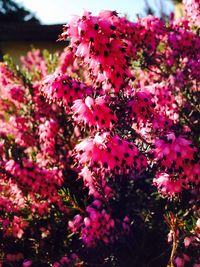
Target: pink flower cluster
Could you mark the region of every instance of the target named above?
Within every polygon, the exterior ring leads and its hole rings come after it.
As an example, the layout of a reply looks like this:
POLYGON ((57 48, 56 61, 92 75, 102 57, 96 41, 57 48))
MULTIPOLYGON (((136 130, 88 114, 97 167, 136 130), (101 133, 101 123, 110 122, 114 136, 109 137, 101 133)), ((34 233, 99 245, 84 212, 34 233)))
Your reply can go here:
POLYGON ((44 58, 39 49, 34 49, 30 51, 29 51, 26 56, 22 56, 21 59, 23 69, 24 69, 29 72, 31 72, 34 74, 33 77, 34 80, 39 80, 39 79, 44 77, 48 74, 48 70, 47 63, 44 58))
POLYGON ((73 220, 69 222, 69 228, 70 228, 72 232, 80 231, 81 237, 83 241, 86 245, 87 247, 91 247, 95 246, 97 240, 101 240, 105 243, 109 243, 112 236, 111 234, 114 230, 115 224, 114 220, 111 218, 110 214, 107 213, 106 210, 101 208, 101 202, 97 200, 95 200, 92 204, 86 208, 87 214, 87 216, 83 218, 84 217, 79 216, 75 216, 73 220))
MULTIPOLYGON (((154 217, 152 192, 157 192, 173 201, 174 196, 181 198, 186 193, 193 196, 197 195, 200 179, 198 127, 199 107, 200 40, 197 29, 185 18, 167 23, 152 16, 140 18, 134 23, 118 15, 116 11, 102 11, 96 17, 85 11, 82 16, 76 16, 64 29, 61 39, 69 38, 69 45, 61 55, 54 55, 56 60, 51 61, 37 49, 32 51, 22 58, 23 67, 17 71, 13 67, 0 62, 0 235, 3 240, 0 248, 7 254, 6 241, 11 247, 20 244, 24 249, 27 243, 33 255, 22 263, 25 257, 14 256, 13 258, 24 266, 34 265, 34 258, 41 257, 54 267, 69 266, 82 266, 83 262, 73 253, 75 245, 82 256, 96 246, 120 242, 122 235, 137 228, 137 220, 151 226, 149 220, 154 217)), ((198 19, 198 10, 192 11, 191 6, 198 7, 197 1, 185 1, 188 15, 193 12, 198 19)), ((193 199, 187 203, 191 214, 196 217, 193 199)), ((176 266, 189 259, 174 257, 176 266)), ((185 239, 185 246, 190 247, 193 239, 185 239)), ((194 230, 195 239, 198 233, 194 230)))
POLYGON ((29 226, 27 225, 29 225, 27 221, 25 221, 23 217, 19 216, 13 216, 13 218, 9 220, 6 218, 1 218, 0 221, 1 224, 4 232, 4 236, 13 236, 18 239, 21 239, 23 237, 25 229, 29 226))
POLYGON ((19 107, 17 108, 21 108, 22 103, 26 102, 27 100, 25 96, 26 90, 23 84, 22 85, 22 80, 18 77, 15 76, 14 72, 13 72, 6 67, 3 63, 0 63, 0 70, 1 74, 0 79, 0 90, 1 98, 4 99, 10 99, 19 107))
POLYGON ((108 101, 106 101, 105 97, 99 97, 95 99, 89 96, 88 96, 84 99, 86 100, 80 99, 78 99, 74 101, 74 105, 72 106, 72 110, 74 114, 73 116, 76 123, 85 124, 86 124, 90 127, 97 127, 97 129, 112 129, 114 125, 117 120, 117 118, 113 111, 109 108, 108 103, 108 101))
POLYGON ((200 27, 200 4, 198 0, 183 0, 183 2, 186 14, 190 20, 192 24, 197 25, 195 26, 200 27))
POLYGON ((49 156, 53 158, 54 157, 56 153, 55 148, 56 141, 55 139, 59 130, 59 126, 57 122, 55 120, 51 119, 48 121, 47 119, 42 125, 42 123, 40 124, 39 129, 39 138, 41 145, 42 151, 44 154, 49 156))
POLYGON ((100 168, 104 168, 105 170, 114 171, 117 173, 129 173, 134 170, 137 172, 140 172, 146 168, 147 164, 146 158, 142 155, 135 145, 135 144, 122 139, 119 136, 115 135, 112 136, 110 133, 106 132, 102 134, 97 133, 93 138, 89 138, 84 140, 76 146, 77 158, 81 165, 87 164, 88 167, 100 168))
POLYGON ((79 177, 83 180, 84 186, 88 188, 89 192, 88 193, 89 196, 94 196, 95 198, 100 199, 103 197, 105 198, 103 199, 108 199, 112 197, 112 190, 106 181, 104 173, 100 170, 92 171, 86 166, 84 167, 83 167, 79 174, 79 177))
POLYGON ((172 132, 164 136, 164 139, 157 140, 155 143, 154 155, 160 167, 160 172, 154 180, 155 186, 156 184, 163 194, 169 193, 171 196, 176 193, 180 193, 184 187, 186 188, 192 183, 196 185, 200 183, 200 168, 198 162, 198 158, 196 158, 196 154, 197 148, 194 147, 190 140, 188 140, 181 136, 177 136, 172 132), (167 173, 162 173, 165 171, 167 173))
MULTIPOLYGON (((62 185, 63 180, 62 173, 55 167, 52 169, 47 169, 38 167, 35 163, 25 160, 23 162, 23 166, 21 166, 13 160, 8 160, 10 161, 5 162, 5 170, 8 177, 11 176, 14 181, 16 180, 21 187, 29 191, 29 199, 26 199, 26 204, 30 201, 29 207, 32 213, 36 213, 43 214, 48 213, 49 207, 51 203, 55 203, 62 209, 62 202, 57 191, 57 187, 62 185)), ((20 190, 17 192, 20 197, 19 202, 20 200, 23 209, 25 198, 25 196, 21 195, 20 190)), ((18 205, 18 210, 20 207, 18 205)))
POLYGON ((143 154, 139 151, 135 144, 122 139, 119 136, 110 134, 109 132, 105 132, 101 135, 98 131, 93 138, 89 138, 84 140, 80 143, 76 145, 75 149, 76 153, 76 157, 79 165, 81 169, 79 176, 83 179, 84 184, 89 190, 89 195, 92 195, 97 198, 101 198, 108 199, 112 197, 114 192, 113 192, 107 181, 108 179, 112 180, 116 174, 128 174, 132 176, 138 175, 145 171, 147 164, 147 160, 143 154))
POLYGON ((141 90, 138 93, 137 91, 133 97, 133 100, 130 101, 128 105, 129 107, 130 105, 132 113, 131 111, 133 117, 133 121, 138 122, 143 122, 145 123, 150 119, 150 115, 153 114, 153 110, 154 106, 152 102, 152 97, 149 91, 141 90))
POLYGON ((84 95, 89 94, 90 94, 91 90, 91 87, 85 84, 73 79, 69 76, 60 72, 54 72, 56 73, 46 76, 42 84, 42 93, 43 91, 45 97, 51 102, 55 102, 58 104, 62 104, 67 108, 72 105, 73 101, 80 98, 84 97, 84 95))
POLYGON ((106 91, 112 86, 116 92, 121 88, 126 86, 126 79, 130 74, 127 66, 126 45, 123 40, 122 35, 118 29, 118 27, 120 20, 116 12, 107 11, 103 11, 97 16, 92 16, 90 12, 85 12, 82 17, 76 17, 66 26, 62 35, 62 38, 71 37, 71 48, 72 46, 74 51, 76 48, 75 56, 83 59, 84 63, 88 65, 89 70, 95 79, 96 83, 103 83, 106 91))
POLYGON ((5 174, 0 174, 0 210, 7 210, 7 212, 17 212, 21 209, 25 208, 25 199, 22 192, 19 187, 17 183, 16 183, 10 179, 7 178, 5 174))
POLYGON ((83 266, 83 262, 81 262, 81 261, 75 253, 73 253, 69 256, 64 256, 52 265, 54 267, 64 267, 73 266, 71 265, 79 267, 83 266))

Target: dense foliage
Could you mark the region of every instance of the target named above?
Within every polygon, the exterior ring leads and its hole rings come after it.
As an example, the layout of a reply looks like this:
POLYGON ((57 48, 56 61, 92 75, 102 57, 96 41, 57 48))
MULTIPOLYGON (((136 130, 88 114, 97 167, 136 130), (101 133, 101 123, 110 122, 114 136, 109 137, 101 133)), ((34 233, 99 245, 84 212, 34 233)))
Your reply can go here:
POLYGON ((200 266, 199 244, 200 232, 200 221, 198 205, 200 173, 199 158, 199 88, 200 66, 199 7, 198 1, 185 1, 187 14, 183 19, 164 22, 154 16, 148 16, 135 22, 119 16, 116 11, 101 11, 97 17, 86 11, 81 17, 76 16, 64 29, 59 39, 70 39, 70 44, 62 54, 50 55, 46 50, 43 54, 38 50, 31 51, 22 59, 22 67, 15 66, 8 56, 0 66, 0 237, 1 266, 51 266, 55 267, 68 266, 176 266, 200 266))

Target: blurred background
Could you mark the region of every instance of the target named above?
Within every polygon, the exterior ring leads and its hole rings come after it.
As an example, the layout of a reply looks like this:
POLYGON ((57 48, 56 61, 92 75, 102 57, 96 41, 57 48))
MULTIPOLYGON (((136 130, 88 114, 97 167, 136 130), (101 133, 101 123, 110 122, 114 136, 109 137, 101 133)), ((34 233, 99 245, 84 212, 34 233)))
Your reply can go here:
POLYGON ((158 15, 161 15, 158 13, 163 12, 170 13, 173 9, 173 5, 171 1, 167 0, 116 0, 102 0, 98 1, 90 0, 46 0, 39 1, 35 0, 18 0, 15 2, 21 5, 32 11, 40 21, 44 24, 61 24, 65 23, 70 20, 72 15, 80 15, 83 9, 88 10, 95 14, 97 14, 100 10, 104 10, 109 9, 118 11, 121 15, 126 14, 132 20, 135 18, 136 14, 144 15, 149 7, 158 15))
POLYGON ((0 0, 0 60, 2 60, 3 55, 8 54, 13 57, 14 61, 17 62, 20 55, 24 55, 32 47, 42 49, 48 49, 51 53, 61 50, 66 46, 66 42, 57 42, 58 35, 62 32, 62 25, 67 23, 75 15, 80 15, 85 10, 90 10, 95 16, 101 10, 107 10, 105 9, 116 10, 120 16, 126 15, 131 20, 135 20, 137 16, 141 17, 151 13, 164 19, 172 12, 181 12, 180 5, 181 5, 180 0, 139 0, 124 0, 120 1, 106 0, 97 1, 91 0, 40 0, 0 0))

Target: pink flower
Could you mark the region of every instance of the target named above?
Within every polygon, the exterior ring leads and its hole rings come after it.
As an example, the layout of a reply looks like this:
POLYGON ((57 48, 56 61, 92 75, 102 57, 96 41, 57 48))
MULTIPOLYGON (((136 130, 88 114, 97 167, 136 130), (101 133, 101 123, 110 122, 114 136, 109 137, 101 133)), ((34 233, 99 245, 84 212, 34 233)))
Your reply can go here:
POLYGON ((184 263, 185 263, 184 259, 180 257, 176 257, 174 261, 176 265, 176 267, 184 267, 184 263))
POLYGON ((200 174, 200 168, 198 164, 194 160, 197 149, 193 145, 190 140, 188 140, 179 135, 178 137, 173 133, 169 133, 162 139, 156 140, 155 144, 154 155, 157 159, 158 163, 160 166, 161 174, 159 173, 154 181, 154 182, 158 187, 164 194, 167 192, 172 196, 175 193, 180 193, 182 190, 182 188, 186 188, 190 186, 191 183, 195 184, 199 184, 200 174), (170 175, 161 173, 165 170, 166 173, 170 172, 170 175))
POLYGON ((199 217, 196 223, 196 225, 199 229, 200 227, 200 219, 199 217))
POLYGON ((184 181, 179 179, 175 180, 170 177, 171 176, 166 173, 159 173, 155 176, 157 177, 153 179, 153 183, 158 189, 161 193, 162 194, 166 196, 168 195, 171 197, 175 195, 175 194, 179 194, 182 190, 184 186, 184 181))
POLYGON ((28 267, 32 265, 32 261, 30 260, 26 260, 24 261, 22 266, 24 267, 28 267))
POLYGON ((83 59, 84 63, 88 66, 91 73, 96 79, 96 83, 102 83, 105 90, 109 89, 118 92, 122 87, 124 88, 128 85, 125 80, 130 75, 130 71, 128 67, 127 57, 127 49, 121 38, 121 34, 122 26, 118 30, 117 26, 119 25, 121 20, 125 20, 118 17, 116 12, 106 11, 100 12, 99 16, 92 16, 90 12, 84 12, 83 17, 74 17, 66 28, 65 26, 62 36, 63 40, 67 37, 71 37, 71 46, 75 51, 75 55, 79 58, 83 59))
POLYGON ((146 159, 139 151, 134 144, 122 139, 116 135, 112 136, 107 132, 101 134, 97 133, 94 138, 89 138, 84 140, 79 144, 77 145, 75 149, 77 153, 77 159, 79 160, 79 164, 88 164, 88 166, 92 167, 98 166, 106 171, 107 170, 113 170, 119 173, 128 173, 132 170, 139 172, 145 169, 147 164, 146 159))
POLYGON ((94 99, 89 96, 87 96, 85 100, 79 99, 74 101, 74 105, 72 106, 72 110, 74 113, 73 117, 74 119, 77 123, 86 124, 90 126, 90 127, 93 126, 98 128, 96 129, 112 129, 114 125, 114 124, 117 120, 117 118, 113 111, 110 109, 104 97, 99 97, 95 99, 94 99))
POLYGON ((150 117, 153 113, 153 108, 152 97, 150 93, 146 90, 140 91, 135 93, 134 97, 133 95, 133 100, 131 100, 128 104, 128 105, 131 109, 131 114, 130 114, 135 122, 139 122, 141 121, 145 123, 149 120, 150 120, 150 117))
POLYGON ((186 12, 186 14, 191 22, 198 27, 200 27, 200 4, 198 0, 183 0, 184 7, 186 12))
POLYGON ((39 140, 41 145, 42 151, 45 155, 45 156, 47 155, 53 158, 54 156, 56 159, 55 155, 55 151, 56 137, 58 134, 59 130, 59 126, 57 121, 53 119, 49 119, 51 120, 47 120, 39 125, 39 140))
POLYGON ((48 62, 46 62, 40 50, 38 49, 33 49, 27 53, 27 55, 21 57, 20 59, 23 65, 22 66, 25 70, 33 73, 34 75, 34 79, 38 79, 42 78, 48 74, 48 62))
POLYGON ((75 232, 81 227, 82 221, 83 219, 81 215, 77 214, 73 219, 73 220, 68 222, 68 226, 71 232, 75 232))
POLYGON ((61 73, 63 72, 56 71, 56 72, 50 75, 46 76, 41 85, 41 90, 49 101, 59 103, 57 104, 63 105, 68 109, 72 104, 74 100, 81 98, 85 95, 90 94, 92 87, 88 86, 85 84, 73 79, 69 76, 66 74, 61 73))
POLYGON ((27 227, 28 226, 28 222, 24 221, 21 217, 14 216, 12 223, 12 232, 13 236, 19 238, 17 239, 21 239, 24 233, 24 231, 27 227))
POLYGON ((189 246, 191 242, 192 241, 190 237, 185 237, 184 240, 184 244, 186 248, 189 247, 189 246))
POLYGON ((90 247, 94 246, 97 241, 101 239, 102 240, 106 243, 110 243, 109 236, 111 236, 111 235, 115 225, 114 221, 109 214, 107 214, 105 210, 99 211, 91 206, 87 207, 87 211, 89 214, 89 216, 84 218, 83 225, 81 232, 81 234, 83 241, 86 245, 86 246, 90 247))
POLYGON ((78 70, 78 66, 75 67, 74 65, 75 61, 75 56, 73 51, 74 50, 68 47, 67 48, 66 47, 60 56, 59 61, 60 59, 60 63, 58 69, 60 69, 62 73, 66 73, 66 72, 70 74, 72 74, 74 69, 74 71, 78 70))

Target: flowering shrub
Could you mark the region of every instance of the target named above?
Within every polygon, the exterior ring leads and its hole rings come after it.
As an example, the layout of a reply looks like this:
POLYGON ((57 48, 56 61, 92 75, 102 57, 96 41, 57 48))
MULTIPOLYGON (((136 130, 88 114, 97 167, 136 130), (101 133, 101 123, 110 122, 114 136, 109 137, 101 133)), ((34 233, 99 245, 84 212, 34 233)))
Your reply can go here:
MULTIPOLYGON (((86 11, 82 16, 75 16, 64 28, 60 38, 71 42, 61 55, 50 55, 46 52, 42 54, 39 50, 30 51, 22 60, 22 67, 18 68, 8 59, 0 65, 0 223, 2 266, 100 266, 167 266, 200 266, 200 256, 197 252, 199 237, 199 211, 197 207, 200 180, 198 122, 199 111, 198 100, 199 95, 200 43, 198 32, 198 20, 193 28, 193 21, 185 17, 177 21, 171 20, 166 23, 159 19, 151 16, 132 22, 118 15, 116 11, 101 11, 97 17, 86 11), (152 236, 155 241, 155 247, 151 248, 152 236), (169 229, 167 244, 167 224, 169 229)), ((193 14, 190 4, 186 1, 187 16, 193 14)), ((196 12, 196 20, 200 19, 196 12)))

